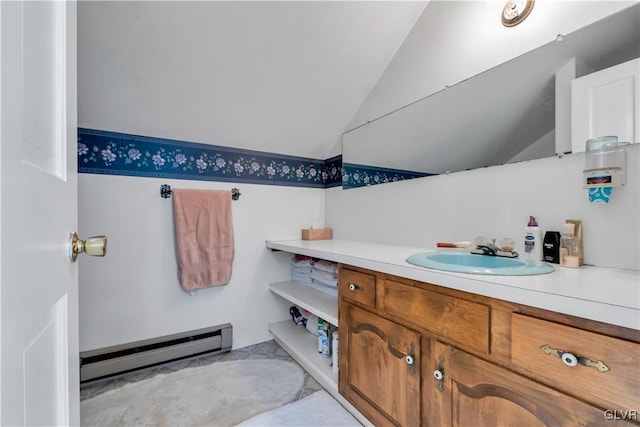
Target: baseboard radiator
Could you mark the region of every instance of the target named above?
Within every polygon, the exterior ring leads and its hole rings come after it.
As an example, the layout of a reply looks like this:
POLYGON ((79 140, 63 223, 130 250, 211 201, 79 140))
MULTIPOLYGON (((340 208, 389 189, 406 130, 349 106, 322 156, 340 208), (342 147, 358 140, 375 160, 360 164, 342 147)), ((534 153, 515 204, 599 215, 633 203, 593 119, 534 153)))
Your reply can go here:
POLYGON ((230 351, 232 346, 232 325, 230 323, 186 332, 95 350, 80 352, 80 381, 83 382, 133 370, 175 360, 207 353, 217 353, 230 351))

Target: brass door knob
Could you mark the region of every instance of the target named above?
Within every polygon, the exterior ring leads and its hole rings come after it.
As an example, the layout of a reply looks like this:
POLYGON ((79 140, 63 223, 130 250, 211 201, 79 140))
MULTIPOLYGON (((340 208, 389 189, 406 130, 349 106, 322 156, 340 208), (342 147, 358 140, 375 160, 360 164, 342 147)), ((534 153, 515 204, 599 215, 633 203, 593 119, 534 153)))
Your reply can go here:
POLYGON ((72 262, 76 261, 78 255, 83 252, 89 255, 102 257, 105 256, 107 248, 107 236, 94 236, 84 240, 79 239, 76 232, 69 234, 69 257, 72 262))

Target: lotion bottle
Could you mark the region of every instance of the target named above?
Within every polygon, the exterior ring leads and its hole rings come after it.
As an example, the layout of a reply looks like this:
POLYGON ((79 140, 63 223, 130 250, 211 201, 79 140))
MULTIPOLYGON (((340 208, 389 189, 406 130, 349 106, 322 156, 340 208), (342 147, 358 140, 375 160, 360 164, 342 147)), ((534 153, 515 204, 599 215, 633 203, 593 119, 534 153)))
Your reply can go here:
POLYGON ((529 222, 526 228, 524 242, 524 258, 541 261, 543 258, 543 244, 541 231, 534 216, 530 216, 529 222))

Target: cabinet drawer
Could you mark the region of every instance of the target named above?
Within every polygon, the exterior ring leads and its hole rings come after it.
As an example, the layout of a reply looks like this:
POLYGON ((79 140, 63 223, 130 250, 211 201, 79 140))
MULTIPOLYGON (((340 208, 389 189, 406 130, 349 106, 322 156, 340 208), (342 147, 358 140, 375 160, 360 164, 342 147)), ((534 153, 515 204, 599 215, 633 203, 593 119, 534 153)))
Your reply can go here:
POLYGON ((490 306, 489 306, 389 280, 385 280, 378 301, 378 307, 386 312, 420 328, 434 332, 447 341, 482 353, 489 353, 490 306))
POLYGON ((375 306, 376 288, 376 276, 374 275, 352 270, 341 268, 339 272, 339 291, 341 297, 363 304, 373 307, 375 306))
POLYGON ((631 410, 640 411, 640 344, 630 342, 514 313, 512 319, 511 357, 514 364, 524 369, 540 380, 556 388, 593 403, 605 409, 616 410, 631 410), (599 367, 584 366, 591 363, 599 364, 599 367), (578 363, 572 366, 573 355, 578 363))

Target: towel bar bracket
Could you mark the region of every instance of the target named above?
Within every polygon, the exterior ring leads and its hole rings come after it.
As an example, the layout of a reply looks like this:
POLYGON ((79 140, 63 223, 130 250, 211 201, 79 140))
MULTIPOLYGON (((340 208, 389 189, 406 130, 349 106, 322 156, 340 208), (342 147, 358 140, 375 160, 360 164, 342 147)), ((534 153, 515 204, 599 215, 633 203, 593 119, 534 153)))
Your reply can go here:
POLYGON ((160 194, 162 198, 170 198, 172 194, 172 191, 170 186, 166 184, 162 184, 160 190, 160 194))
MULTIPOLYGON (((170 185, 164 184, 162 184, 160 188, 160 193, 161 197, 166 199, 171 197, 172 193, 172 189, 171 189, 170 185)), ((238 200, 241 194, 238 188, 232 188, 231 191, 231 195, 233 201, 238 200)))

